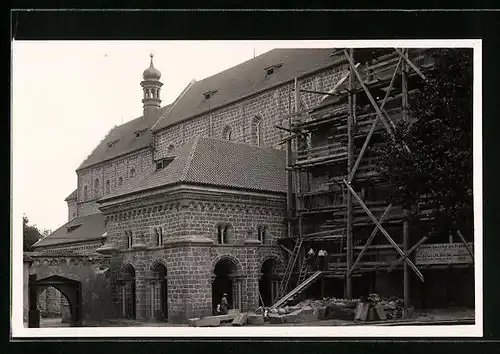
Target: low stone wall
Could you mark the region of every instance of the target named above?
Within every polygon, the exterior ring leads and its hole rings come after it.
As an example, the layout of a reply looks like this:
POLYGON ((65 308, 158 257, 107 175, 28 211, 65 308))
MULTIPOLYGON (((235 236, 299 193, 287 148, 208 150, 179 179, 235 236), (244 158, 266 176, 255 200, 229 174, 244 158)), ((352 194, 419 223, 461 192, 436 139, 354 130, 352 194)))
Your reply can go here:
MULTIPOLYGON (((33 262, 30 271, 31 274, 36 274, 38 279, 56 275, 81 282, 82 288, 82 306, 83 320, 88 321, 97 322, 114 317, 112 311, 111 290, 109 284, 108 275, 103 270, 108 267, 108 262, 106 258, 98 255, 73 255, 69 256, 61 255, 57 255, 49 256, 45 255, 43 256, 32 256, 33 262)), ((64 318, 68 316, 69 307, 65 305, 61 306, 61 300, 64 296, 59 295, 59 300, 53 301, 49 299, 49 303, 45 302, 46 314, 61 316, 64 318)), ((54 291, 60 294, 57 290, 49 287, 45 291, 54 291)))

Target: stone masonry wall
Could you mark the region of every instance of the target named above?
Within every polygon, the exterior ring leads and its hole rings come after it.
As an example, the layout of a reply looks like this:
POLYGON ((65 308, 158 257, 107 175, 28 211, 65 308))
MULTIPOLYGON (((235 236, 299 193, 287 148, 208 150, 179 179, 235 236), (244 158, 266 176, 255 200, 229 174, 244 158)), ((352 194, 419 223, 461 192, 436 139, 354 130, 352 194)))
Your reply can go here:
POLYGON ((154 167, 151 152, 148 148, 122 156, 118 158, 92 166, 83 170, 77 172, 78 178, 78 216, 84 216, 100 212, 95 201, 99 198, 108 193, 106 187, 109 180, 109 193, 113 193, 119 190, 121 186, 118 179, 122 178, 122 185, 125 185, 128 180, 132 178, 140 178, 152 171, 154 167), (87 185, 87 199, 84 198, 84 189, 87 185), (98 178, 99 183, 97 189, 95 187, 95 182, 98 178), (134 170, 133 177, 131 171, 134 170))
MULTIPOLYGON (((262 135, 263 141, 262 145, 277 148, 282 148, 277 143, 284 137, 283 132, 276 128, 275 125, 288 126, 288 121, 285 117, 290 111, 289 106, 294 112, 295 98, 292 89, 295 83, 291 82, 237 102, 164 129, 155 133, 155 148, 154 159, 160 159, 168 155, 168 147, 172 145, 176 146, 197 136, 222 138, 222 132, 226 126, 231 128, 233 141, 251 144, 256 143, 252 135, 252 122, 257 116, 262 120, 262 135), (210 120, 212 124, 210 130, 210 120)), ((323 91, 329 91, 342 76, 345 66, 339 66, 334 68, 327 69, 299 80, 300 89, 323 91)), ((323 97, 317 94, 301 93, 301 101, 304 109, 319 104, 323 97)))
POLYGON ((277 245, 277 239, 285 236, 285 225, 284 221, 285 205, 284 197, 274 197, 234 195, 226 195, 219 193, 210 195, 204 192, 204 195, 185 194, 186 205, 182 212, 184 223, 182 231, 185 235, 207 237, 217 243, 217 225, 230 225, 229 244, 242 245, 248 240, 257 241, 258 237, 258 227, 266 227, 267 231, 263 242, 268 245, 277 245))
POLYGON ((258 303, 258 282, 263 261, 267 258, 274 258, 282 267, 283 261, 281 252, 275 241, 285 233, 283 218, 285 205, 284 196, 228 195, 221 192, 213 193, 186 190, 173 194, 135 200, 129 205, 118 205, 104 208, 103 212, 108 222, 108 238, 106 242, 118 247, 118 251, 113 254, 111 276, 114 295, 114 314, 118 317, 123 315, 119 284, 120 275, 127 264, 131 265, 135 271, 136 305, 136 318, 140 320, 152 320, 151 299, 151 282, 154 265, 160 263, 167 268, 167 285, 168 317, 170 322, 185 322, 189 317, 209 315, 212 313, 212 295, 211 284, 213 271, 218 260, 225 257, 231 260, 240 271, 243 308, 254 308, 258 303), (232 238, 230 244, 217 245, 217 223, 230 223, 232 227, 232 238), (267 241, 263 244, 257 241, 257 225, 268 226, 267 241), (163 246, 158 246, 154 230, 157 226, 163 228, 163 246), (128 249, 126 231, 131 231, 133 236, 133 247, 128 249), (145 243, 145 249, 137 249, 134 245, 145 243))
POLYGON ((71 200, 73 201, 68 201, 68 221, 70 221, 77 217, 77 205, 76 200, 71 200))
MULTIPOLYGON (((30 272, 37 275, 37 279, 45 278, 49 276, 56 275, 79 281, 82 285, 82 295, 83 299, 82 308, 84 321, 98 322, 113 317, 112 310, 111 291, 109 285, 108 276, 104 273, 100 274, 100 270, 108 266, 108 261, 102 257, 96 256, 76 256, 54 255, 52 256, 33 256, 34 260, 30 272)), ((56 308, 55 302, 48 307, 56 308)))

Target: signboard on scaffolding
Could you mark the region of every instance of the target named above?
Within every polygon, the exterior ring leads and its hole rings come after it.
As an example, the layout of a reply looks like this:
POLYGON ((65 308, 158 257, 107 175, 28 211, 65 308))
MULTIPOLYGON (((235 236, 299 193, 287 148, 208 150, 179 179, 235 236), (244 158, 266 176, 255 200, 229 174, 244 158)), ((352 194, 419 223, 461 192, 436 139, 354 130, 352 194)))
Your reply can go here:
MULTIPOLYGON (((444 243, 440 244, 428 244, 420 246, 416 251, 415 258, 416 264, 456 264, 473 263, 472 259, 463 243, 444 243)), ((473 243, 468 243, 469 247, 473 250, 473 243)))

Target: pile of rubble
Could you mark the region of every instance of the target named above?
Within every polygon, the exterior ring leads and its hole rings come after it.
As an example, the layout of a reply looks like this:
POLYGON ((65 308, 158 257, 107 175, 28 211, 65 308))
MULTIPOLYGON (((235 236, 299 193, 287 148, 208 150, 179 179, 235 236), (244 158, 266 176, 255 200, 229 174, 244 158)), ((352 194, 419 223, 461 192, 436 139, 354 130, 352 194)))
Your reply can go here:
POLYGON ((337 319, 352 320, 356 306, 359 301, 358 299, 354 300, 331 298, 325 298, 321 300, 315 300, 307 299, 293 306, 286 306, 276 309, 271 309, 260 307, 254 312, 258 314, 263 314, 265 319, 271 323, 275 324, 286 323, 302 323, 325 319, 337 319))
MULTIPOLYGON (((384 298, 377 294, 371 292, 366 300, 360 301, 356 308, 354 319, 363 321, 382 320, 389 320, 400 319, 403 317, 404 301, 397 297, 384 298)), ((410 308, 408 315, 413 311, 410 308)))

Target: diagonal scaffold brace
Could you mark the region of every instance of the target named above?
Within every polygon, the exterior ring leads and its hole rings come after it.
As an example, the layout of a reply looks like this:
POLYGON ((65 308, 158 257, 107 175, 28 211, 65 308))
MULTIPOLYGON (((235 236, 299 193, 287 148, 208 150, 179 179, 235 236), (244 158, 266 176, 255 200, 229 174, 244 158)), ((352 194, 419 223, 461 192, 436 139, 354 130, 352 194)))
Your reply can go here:
MULTIPOLYGON (((392 238, 371 212, 364 202, 345 179, 343 181, 347 187, 349 191, 354 197, 369 217, 370 217, 377 227, 386 238, 401 256, 405 256, 405 253, 392 238)), ((405 261, 408 265, 415 273, 419 277, 422 282, 424 282, 424 277, 422 274, 413 262, 406 257, 405 261)))

